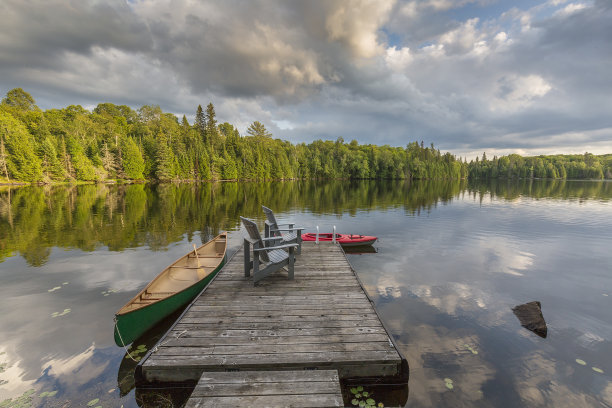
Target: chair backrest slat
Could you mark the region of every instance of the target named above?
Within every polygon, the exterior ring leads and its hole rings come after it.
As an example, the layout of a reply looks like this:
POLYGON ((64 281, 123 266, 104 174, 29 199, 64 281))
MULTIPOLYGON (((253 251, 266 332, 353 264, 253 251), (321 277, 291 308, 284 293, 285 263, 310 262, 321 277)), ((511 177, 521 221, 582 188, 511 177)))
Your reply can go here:
MULTIPOLYGON (((244 238, 253 245, 258 244, 259 249, 264 247, 262 238, 256 223, 249 219, 239 216, 242 222, 246 232, 244 238)), ((270 262, 268 255, 266 251, 260 251, 259 253, 260 259, 264 262, 270 262)))
POLYGON ((278 225, 277 221, 273 212, 270 208, 267 207, 262 205, 262 208, 268 220, 268 221, 272 228, 277 229, 278 229, 278 225))

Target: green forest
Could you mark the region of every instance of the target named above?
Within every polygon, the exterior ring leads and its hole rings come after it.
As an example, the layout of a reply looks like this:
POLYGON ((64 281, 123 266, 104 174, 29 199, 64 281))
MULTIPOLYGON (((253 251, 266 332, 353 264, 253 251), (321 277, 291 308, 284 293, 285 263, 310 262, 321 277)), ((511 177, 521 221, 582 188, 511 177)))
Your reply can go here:
POLYGON ((7 92, 0 105, 0 182, 54 183, 59 182, 100 182, 152 180, 161 181, 266 180, 327 178, 372 179, 446 179, 453 180, 471 178, 612 178, 612 155, 598 156, 593 155, 524 157, 513 155, 487 160, 486 155, 469 163, 449 153, 442 153, 432 145, 426 147, 422 141, 409 143, 406 147, 379 146, 370 144, 361 145, 354 140, 347 144, 341 136, 335 141, 315 141, 309 144, 295 144, 275 138, 260 121, 252 122, 244 136, 229 122, 219 123, 212 102, 204 108, 197 106, 194 123, 190 124, 185 115, 179 120, 173 113, 164 113, 159 106, 145 105, 136 111, 128 106, 101 102, 91 112, 77 104, 61 109, 40 110, 32 96, 19 87, 7 92))

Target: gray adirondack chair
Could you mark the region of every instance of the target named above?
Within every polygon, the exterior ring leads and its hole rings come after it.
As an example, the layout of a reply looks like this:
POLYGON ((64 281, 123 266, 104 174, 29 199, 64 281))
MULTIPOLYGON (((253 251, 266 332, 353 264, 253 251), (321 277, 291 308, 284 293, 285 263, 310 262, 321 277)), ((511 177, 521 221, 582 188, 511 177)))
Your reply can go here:
POLYGON ((287 266, 289 279, 294 279, 294 265, 295 259, 294 250, 297 246, 297 243, 272 246, 266 246, 263 241, 268 241, 279 240, 275 237, 267 238, 262 238, 255 222, 244 217, 240 217, 245 230, 244 237, 244 267, 245 277, 249 277, 251 269, 253 270, 253 279, 254 285, 269 274, 287 266), (250 260, 250 245, 253 245, 253 261, 250 260))
POLYGON ((304 228, 302 227, 296 227, 293 223, 283 224, 278 224, 273 211, 269 208, 262 205, 262 208, 267 218, 265 225, 265 238, 276 237, 281 245, 293 243, 298 244, 296 254, 300 256, 301 252, 302 239, 301 235, 304 228))

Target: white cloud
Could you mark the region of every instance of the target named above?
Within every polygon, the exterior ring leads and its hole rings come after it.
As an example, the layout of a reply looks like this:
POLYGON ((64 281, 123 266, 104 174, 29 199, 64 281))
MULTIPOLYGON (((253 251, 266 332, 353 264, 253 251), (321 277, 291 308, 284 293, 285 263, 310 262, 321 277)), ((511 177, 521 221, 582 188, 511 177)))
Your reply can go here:
POLYGON ((539 75, 529 75, 527 76, 513 76, 500 78, 497 82, 497 88, 495 98, 491 101, 490 108, 494 111, 500 110, 505 111, 514 111, 527 108, 533 103, 536 98, 540 98, 546 95, 553 87, 539 75))
POLYGON ((585 4, 581 3, 573 3, 569 4, 563 8, 555 12, 555 16, 566 16, 574 13, 587 7, 585 4))
POLYGON ((388 19, 395 0, 361 0, 348 3, 343 1, 326 1, 327 8, 325 26, 329 40, 339 42, 348 46, 354 56, 362 58, 371 58, 384 52, 384 47, 380 44, 378 30, 388 19))
POLYGON ((402 72, 410 64, 412 60, 412 56, 409 47, 403 47, 399 49, 394 46, 386 49, 385 61, 387 65, 392 71, 397 72, 402 72))

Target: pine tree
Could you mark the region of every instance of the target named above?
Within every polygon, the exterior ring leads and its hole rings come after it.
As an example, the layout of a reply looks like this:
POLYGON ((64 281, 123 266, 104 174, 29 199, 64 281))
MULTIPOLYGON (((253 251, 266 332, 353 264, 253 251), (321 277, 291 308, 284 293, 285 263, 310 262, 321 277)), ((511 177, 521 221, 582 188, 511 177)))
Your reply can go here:
POLYGON ((254 121, 249 127, 246 132, 251 136, 258 137, 272 138, 272 134, 268 131, 262 123, 258 121, 254 121))
POLYGON ((60 162, 57 156, 57 151, 50 137, 46 137, 43 141, 40 147, 40 154, 43 160, 43 171, 47 177, 59 180, 63 180, 65 175, 64 171, 60 162))
POLYGON ((214 143, 218 137, 218 133, 216 116, 213 104, 209 103, 206 109, 206 136, 209 143, 214 143))
POLYGON ((165 181, 173 179, 175 175, 175 156, 167 141, 167 137, 161 133, 158 139, 158 145, 156 155, 156 164, 155 177, 159 180, 165 181))
POLYGON ((6 179, 6 181, 9 181, 9 176, 7 166, 7 156, 4 143, 4 139, 3 135, 0 134, 0 171, 2 171, 6 179))
POLYGON ((128 179, 134 179, 139 180, 144 178, 143 174, 145 167, 144 159, 137 145, 131 137, 126 137, 122 139, 123 161, 123 167, 125 175, 128 179))
POLYGON ((32 136, 23 124, 8 113, 0 111, 0 136, 5 142, 5 146, 8 154, 5 160, 8 171, 9 177, 12 176, 15 180, 34 182, 42 179, 41 159, 35 154, 35 143, 32 136))
POLYGON ((183 115, 182 121, 181 123, 182 129, 184 133, 188 133, 190 129, 190 126, 188 121, 185 115, 183 115))
POLYGON ((198 105, 195 119, 195 123, 194 125, 195 127, 198 131, 203 142, 206 143, 207 140, 206 135, 206 119, 203 112, 201 105, 198 105))

